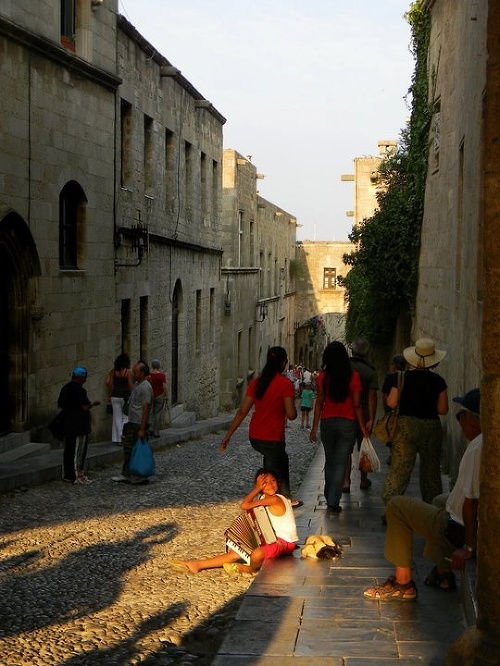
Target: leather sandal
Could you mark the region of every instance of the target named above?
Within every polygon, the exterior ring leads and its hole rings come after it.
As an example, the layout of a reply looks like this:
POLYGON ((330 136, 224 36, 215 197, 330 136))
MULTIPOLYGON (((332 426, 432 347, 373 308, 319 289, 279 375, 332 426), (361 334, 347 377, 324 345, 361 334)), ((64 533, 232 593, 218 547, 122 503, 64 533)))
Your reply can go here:
POLYGON ((424 581, 425 585, 443 590, 444 591, 452 591, 457 589, 455 574, 451 571, 446 571, 439 573, 435 565, 424 581))
POLYGON ((417 599, 418 594, 415 582, 412 580, 405 584, 401 584, 397 583, 394 576, 390 576, 383 585, 376 587, 366 589, 363 594, 365 598, 378 601, 412 601, 417 599))

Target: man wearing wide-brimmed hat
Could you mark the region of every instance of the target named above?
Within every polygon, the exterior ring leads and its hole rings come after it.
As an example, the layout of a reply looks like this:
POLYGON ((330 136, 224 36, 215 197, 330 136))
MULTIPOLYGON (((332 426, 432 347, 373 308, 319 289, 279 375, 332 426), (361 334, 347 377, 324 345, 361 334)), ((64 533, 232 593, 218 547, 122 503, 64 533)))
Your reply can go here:
POLYGON ((446 356, 446 352, 436 348, 433 340, 429 338, 421 338, 412 346, 405 349, 402 354, 412 369, 405 372, 400 397, 397 385, 391 387, 387 400, 387 406, 393 409, 399 404, 399 414, 397 431, 392 444, 391 463, 384 485, 382 495, 385 505, 394 496, 401 495, 405 493, 418 453, 420 460, 419 470, 421 496, 424 501, 429 502, 442 491, 440 463, 443 433, 440 417, 448 412, 447 382, 434 370, 440 361, 446 356))

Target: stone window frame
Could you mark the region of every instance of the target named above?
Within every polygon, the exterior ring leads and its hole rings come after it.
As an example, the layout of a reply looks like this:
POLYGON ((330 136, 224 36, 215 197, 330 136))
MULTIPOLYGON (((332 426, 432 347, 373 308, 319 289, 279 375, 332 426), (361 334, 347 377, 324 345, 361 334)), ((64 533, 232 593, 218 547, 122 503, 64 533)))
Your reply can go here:
POLYGON ((323 289, 326 290, 337 289, 337 269, 333 267, 323 267, 323 289))

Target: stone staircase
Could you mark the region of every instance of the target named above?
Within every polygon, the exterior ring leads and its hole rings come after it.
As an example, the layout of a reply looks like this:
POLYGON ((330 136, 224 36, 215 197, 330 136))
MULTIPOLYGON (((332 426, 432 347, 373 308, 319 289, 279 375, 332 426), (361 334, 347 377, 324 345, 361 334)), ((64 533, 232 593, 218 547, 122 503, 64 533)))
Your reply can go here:
MULTIPOLYGON (((0 493, 15 491, 22 488, 62 478, 62 443, 30 443, 30 432, 8 434, 0 438, 0 493)), ((173 406, 170 413, 171 421, 170 426, 160 430, 160 437, 150 440, 154 450, 160 449, 226 429, 232 421, 232 414, 222 413, 214 417, 197 421, 195 413, 186 411, 183 404, 173 406)), ((109 441, 91 442, 88 450, 86 468, 91 471, 122 460, 122 449, 109 441)))
POLYGON ((0 437, 0 465, 22 459, 35 457, 42 454, 50 452, 52 446, 48 443, 35 443, 30 441, 30 432, 24 432, 22 433, 13 433, 0 437))

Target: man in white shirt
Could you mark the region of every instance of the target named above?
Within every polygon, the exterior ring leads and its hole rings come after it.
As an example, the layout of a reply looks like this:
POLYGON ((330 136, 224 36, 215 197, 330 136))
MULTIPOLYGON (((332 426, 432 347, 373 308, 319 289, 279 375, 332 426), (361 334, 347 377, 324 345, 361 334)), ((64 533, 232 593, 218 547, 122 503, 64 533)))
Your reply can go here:
POLYGON ((395 565, 395 571, 382 586, 371 588, 364 591, 365 598, 376 600, 412 600, 417 598, 417 590, 411 572, 413 533, 417 533, 425 539, 424 556, 437 564, 425 580, 426 585, 444 590, 455 590, 456 584, 452 569, 463 570, 466 561, 475 557, 477 545, 477 521, 479 497, 479 481, 482 445, 482 436, 480 420, 480 389, 473 389, 464 395, 452 399, 462 407, 456 415, 464 435, 470 442, 461 460, 457 480, 445 504, 438 502, 429 504, 413 497, 397 496, 390 500, 386 507, 387 529, 384 554, 387 559, 395 565))
POLYGON ((122 470, 122 474, 111 478, 114 482, 135 483, 145 483, 147 479, 139 477, 135 477, 130 474, 129 465, 132 450, 137 440, 146 437, 148 430, 148 426, 149 416, 153 399, 153 390, 151 385, 147 379, 150 373, 148 365, 142 361, 138 361, 133 367, 132 372, 135 383, 131 393, 129 401, 128 422, 124 426, 122 439, 124 456, 122 470))

